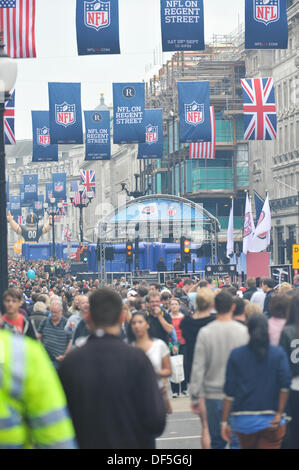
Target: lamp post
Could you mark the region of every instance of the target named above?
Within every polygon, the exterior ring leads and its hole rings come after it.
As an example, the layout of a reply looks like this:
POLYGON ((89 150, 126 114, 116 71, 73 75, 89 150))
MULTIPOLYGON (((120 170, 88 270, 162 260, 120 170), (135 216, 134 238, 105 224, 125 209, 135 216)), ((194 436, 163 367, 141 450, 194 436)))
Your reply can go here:
POLYGON ((151 184, 148 184, 148 188, 143 192, 138 190, 138 178, 141 176, 138 174, 134 174, 135 178, 135 191, 129 191, 129 190, 126 183, 121 183, 122 192, 123 191, 125 191, 129 197, 133 197, 134 199, 145 196, 152 188, 151 184))
POLYGON ((83 199, 84 187, 84 185, 79 185, 78 187, 78 191, 75 192, 73 191, 70 192, 70 199, 73 206, 80 209, 79 227, 80 233, 80 244, 83 244, 84 240, 83 223, 83 209, 87 208, 94 198, 94 192, 92 191, 88 191, 87 194, 87 199, 83 199), (80 198, 76 197, 76 192, 78 197, 80 198))
POLYGON ((8 57, 4 50, 3 33, 0 31, 0 225, 1 229, 0 238, 0 302, 2 302, 3 294, 8 286, 8 255, 7 232, 6 197, 6 176, 5 153, 4 118, 5 106, 6 101, 10 100, 10 92, 14 87, 17 75, 17 62, 8 57))
MULTIPOLYGON (((55 261, 56 257, 56 251, 55 232, 55 219, 56 213, 55 202, 56 202, 55 198, 50 198, 50 208, 48 203, 44 203, 44 208, 51 218, 52 232, 52 256, 55 261)), ((63 205, 61 202, 57 204, 58 209, 62 209, 63 205)))

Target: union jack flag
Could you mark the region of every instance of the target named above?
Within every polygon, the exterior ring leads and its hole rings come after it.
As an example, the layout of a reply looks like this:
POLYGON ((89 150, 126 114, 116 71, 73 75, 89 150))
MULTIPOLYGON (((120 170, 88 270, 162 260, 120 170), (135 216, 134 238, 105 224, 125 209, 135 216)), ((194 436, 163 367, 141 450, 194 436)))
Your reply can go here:
POLYGON ((15 90, 14 90, 11 95, 11 99, 5 103, 4 121, 5 141, 5 145, 14 145, 16 144, 15 133, 15 90))
POLYGON ((275 140, 277 133, 277 119, 273 80, 273 78, 254 78, 252 79, 241 79, 244 99, 244 140, 275 140))
POLYGON ((84 187, 83 197, 86 198, 88 192, 93 191, 95 196, 95 185, 96 187, 95 178, 95 170, 80 170, 81 179, 81 183, 85 188, 84 187))
POLYGON ((210 107, 211 125, 211 142, 191 143, 189 149, 189 159, 215 159, 216 147, 216 137, 215 116, 215 112, 214 107, 210 107))

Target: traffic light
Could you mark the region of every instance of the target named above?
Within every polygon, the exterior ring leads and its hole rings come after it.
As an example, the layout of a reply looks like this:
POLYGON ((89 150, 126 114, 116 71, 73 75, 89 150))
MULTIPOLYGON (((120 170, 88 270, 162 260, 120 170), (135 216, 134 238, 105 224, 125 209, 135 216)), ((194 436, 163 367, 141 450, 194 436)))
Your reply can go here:
POLYGON ((85 263, 88 262, 88 246, 84 245, 81 249, 80 257, 80 261, 85 263))
POLYGON ((128 241, 126 244, 126 263, 130 265, 133 264, 133 245, 131 241, 128 241))
POLYGON ((191 240, 184 237, 181 237, 181 259, 183 264, 187 264, 191 262, 191 240))
POLYGON ((108 261, 113 261, 114 259, 114 247, 112 246, 108 247, 105 247, 105 259, 108 261))

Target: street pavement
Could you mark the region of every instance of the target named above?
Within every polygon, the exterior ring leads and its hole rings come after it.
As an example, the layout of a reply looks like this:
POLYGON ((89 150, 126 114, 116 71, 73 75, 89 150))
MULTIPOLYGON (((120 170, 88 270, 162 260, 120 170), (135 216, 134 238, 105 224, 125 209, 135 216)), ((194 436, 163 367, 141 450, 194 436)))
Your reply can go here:
POLYGON ((173 411, 172 415, 168 415, 167 426, 163 435, 156 440, 157 449, 201 449, 201 423, 199 418, 190 411, 190 398, 182 397, 174 399, 170 399, 173 411))

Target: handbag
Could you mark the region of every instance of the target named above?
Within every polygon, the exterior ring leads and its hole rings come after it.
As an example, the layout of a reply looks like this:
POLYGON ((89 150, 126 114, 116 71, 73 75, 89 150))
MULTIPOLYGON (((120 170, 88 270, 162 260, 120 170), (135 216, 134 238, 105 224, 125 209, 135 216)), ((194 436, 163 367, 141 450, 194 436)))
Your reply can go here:
POLYGON ((184 372, 183 362, 184 356, 182 355, 175 355, 170 358, 171 361, 172 373, 170 380, 173 383, 178 384, 184 381, 185 377, 184 372))

